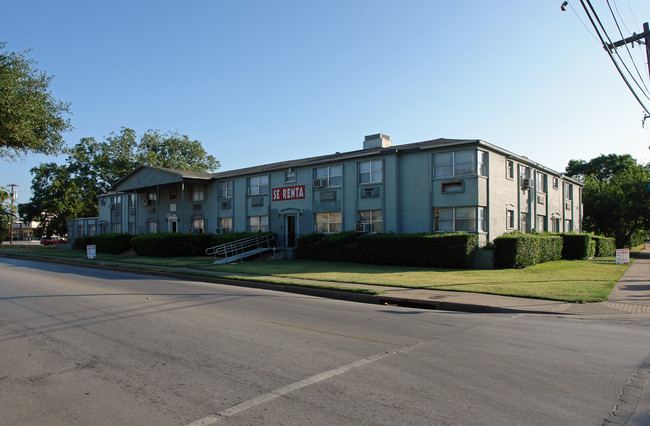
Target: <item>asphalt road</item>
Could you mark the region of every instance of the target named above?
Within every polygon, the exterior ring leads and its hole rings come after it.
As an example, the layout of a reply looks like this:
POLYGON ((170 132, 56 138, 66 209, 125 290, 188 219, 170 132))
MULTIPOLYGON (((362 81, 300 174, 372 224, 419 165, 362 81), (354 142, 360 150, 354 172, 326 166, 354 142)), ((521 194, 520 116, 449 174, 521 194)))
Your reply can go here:
MULTIPOLYGON (((361 304, 291 294, 12 259, 0 258, 0 425, 78 425, 297 424, 397 424, 600 425, 620 401, 619 396, 650 361, 650 326, 642 320, 621 321, 526 315, 453 313, 361 304)), ((629 424, 643 424, 648 401, 627 392, 629 424)))

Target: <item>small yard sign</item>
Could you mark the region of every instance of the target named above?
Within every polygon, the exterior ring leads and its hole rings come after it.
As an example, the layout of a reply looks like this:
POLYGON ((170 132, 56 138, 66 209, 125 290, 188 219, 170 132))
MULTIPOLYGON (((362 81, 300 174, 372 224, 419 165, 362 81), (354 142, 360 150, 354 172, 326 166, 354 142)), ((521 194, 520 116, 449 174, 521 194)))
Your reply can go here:
POLYGON ((96 245, 88 245, 86 246, 87 252, 87 259, 94 259, 96 256, 96 245))
POLYGON ((629 249, 617 249, 616 252, 616 264, 629 264, 630 262, 630 258, 629 249))

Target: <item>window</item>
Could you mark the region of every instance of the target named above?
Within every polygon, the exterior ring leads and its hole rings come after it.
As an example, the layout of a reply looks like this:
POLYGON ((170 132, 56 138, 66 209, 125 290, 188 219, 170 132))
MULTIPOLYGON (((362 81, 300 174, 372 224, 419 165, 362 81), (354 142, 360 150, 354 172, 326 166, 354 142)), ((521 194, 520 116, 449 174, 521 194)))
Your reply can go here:
POLYGON ((133 193, 130 193, 128 197, 128 203, 130 208, 135 207, 137 202, 137 194, 133 193))
POLYGON ((520 231, 527 233, 530 232, 529 225, 529 214, 521 211, 520 216, 520 231))
POLYGON ((224 232, 228 233, 232 232, 233 228, 233 221, 232 217, 225 217, 219 219, 219 229, 220 227, 222 233, 224 232))
POLYGON ((523 165, 519 165, 519 175, 521 179, 528 178, 530 178, 530 174, 531 170, 529 167, 523 165))
POLYGON ((269 228, 268 216, 249 216, 249 232, 267 232, 269 228))
POLYGON ((324 181, 328 183, 321 185, 326 187, 341 186, 342 184, 342 165, 335 165, 337 166, 332 166, 317 168, 314 171, 314 178, 324 181))
POLYGON ((269 189, 268 180, 268 176, 257 176, 253 177, 250 177, 249 180, 248 195, 268 194, 268 187, 269 189))
POLYGON ((543 173, 537 172, 536 175, 536 188, 537 192, 547 193, 547 175, 543 173))
POLYGON ((469 232, 477 230, 477 207, 451 207, 447 208, 434 208, 434 230, 437 232, 445 232, 464 231, 469 232))
POLYGON ((94 224, 89 224, 88 227, 88 231, 87 235, 90 236, 95 236, 96 234, 96 225, 94 224))
POLYGON ((205 223, 203 218, 193 218, 192 221, 192 233, 204 234, 204 224, 205 223))
POLYGON ((79 224, 78 227, 78 236, 82 236, 85 235, 85 228, 83 224, 79 224))
POLYGON ((488 162, 488 153, 484 151, 478 151, 477 164, 478 175, 481 176, 487 176, 488 162))
POLYGON ((514 162, 511 160, 507 160, 506 163, 506 178, 509 179, 514 179, 514 162))
POLYGON ((134 235, 136 234, 136 223, 134 222, 129 222, 128 225, 129 234, 134 235))
POLYGON ((507 229, 514 229, 515 227, 515 219, 514 210, 508 209, 507 208, 506 215, 506 225, 507 229))
POLYGON ((170 200, 176 200, 177 198, 177 190, 175 186, 171 186, 170 188, 170 192, 169 196, 170 200))
POLYGON ((120 206, 121 204, 121 197, 119 196, 114 196, 110 198, 111 206, 112 208, 116 208, 120 206))
POLYGON ((572 221, 567 219, 566 221, 565 219, 565 227, 564 232, 572 232, 572 221))
POLYGON ((464 186, 463 181, 459 181, 457 182, 445 182, 441 184, 441 192, 444 193, 459 193, 464 192, 464 186))
POLYGON ((481 232, 487 232, 487 211, 486 207, 478 207, 477 211, 478 213, 478 231, 481 232))
POLYGON ((546 216, 541 215, 537 215, 536 228, 537 232, 545 232, 547 231, 546 222, 546 216))
POLYGON ((219 197, 222 198, 232 198, 233 194, 233 182, 234 181, 230 180, 219 181, 219 197))
POLYGON ((382 160, 370 160, 372 161, 359 162, 359 183, 364 184, 381 183, 383 180, 383 164, 382 160))
POLYGON ((316 213, 316 231, 324 233, 334 233, 342 231, 342 212, 330 212, 328 213, 316 213))
POLYGON ((114 233, 121 233, 121 224, 119 223, 113 223, 111 226, 111 232, 114 233))
POLYGON ((295 183, 297 180, 296 172, 294 170, 290 169, 289 170, 285 172, 285 183, 295 183))
POLYGON ((560 232, 560 219, 558 218, 552 218, 551 223, 552 227, 551 232, 557 233, 560 232))
POLYGON ((193 185, 192 188, 192 201, 203 201, 204 199, 204 185, 193 185))
POLYGON ((383 228, 383 214, 382 210, 365 210, 363 211, 359 211, 359 223, 367 223, 371 224, 371 232, 377 233, 382 232, 383 228))
POLYGON ((558 189, 559 185, 559 179, 556 177, 554 177, 553 180, 553 187, 554 189, 558 189))
POLYGON ((444 178, 475 175, 477 172, 483 176, 487 175, 487 153, 480 151, 480 164, 477 169, 477 151, 459 151, 446 153, 434 154, 434 178, 444 178))
POLYGON ((572 185, 566 182, 564 184, 564 196, 565 200, 573 201, 573 189, 572 185))
POLYGON ((148 221, 147 222, 147 232, 150 233, 157 233, 157 222, 154 220, 150 220, 148 221))
POLYGON ((147 195, 146 204, 149 206, 155 206, 156 204, 157 197, 156 193, 148 193, 147 195))

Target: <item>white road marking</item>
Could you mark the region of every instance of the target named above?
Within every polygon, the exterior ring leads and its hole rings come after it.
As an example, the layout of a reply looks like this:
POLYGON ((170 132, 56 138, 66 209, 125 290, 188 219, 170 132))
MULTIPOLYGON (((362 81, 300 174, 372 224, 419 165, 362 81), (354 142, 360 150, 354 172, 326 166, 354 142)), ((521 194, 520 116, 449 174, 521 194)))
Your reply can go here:
POLYGON ((408 351, 414 348, 416 345, 407 345, 399 348, 393 351, 380 353, 354 362, 307 378, 280 388, 271 391, 251 399, 235 405, 231 407, 191 423, 186 426, 206 426, 214 424, 220 420, 234 415, 302 388, 344 373, 352 369, 366 365, 379 360, 388 356, 408 351))

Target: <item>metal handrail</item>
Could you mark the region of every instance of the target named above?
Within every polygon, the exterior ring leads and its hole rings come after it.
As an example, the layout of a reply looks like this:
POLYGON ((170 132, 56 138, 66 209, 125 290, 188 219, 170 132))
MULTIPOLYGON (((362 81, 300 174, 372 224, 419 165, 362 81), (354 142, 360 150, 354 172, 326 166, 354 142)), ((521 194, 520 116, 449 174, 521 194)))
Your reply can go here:
POLYGON ((227 258, 233 256, 244 253, 253 249, 260 248, 271 248, 270 244, 275 238, 274 234, 269 233, 240 239, 212 247, 205 250, 206 255, 215 255, 215 261, 218 256, 227 258))

